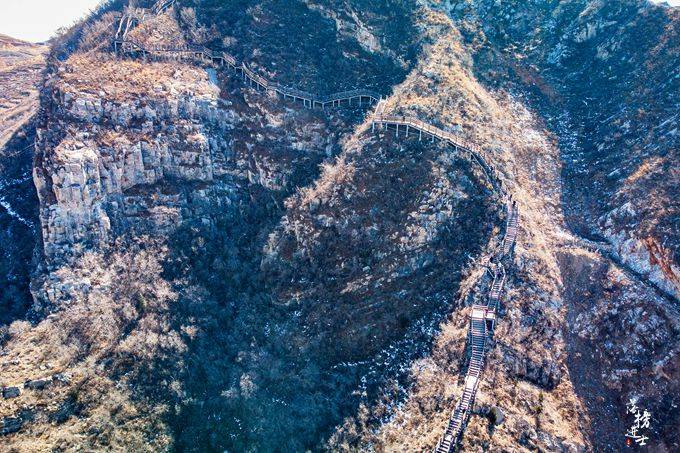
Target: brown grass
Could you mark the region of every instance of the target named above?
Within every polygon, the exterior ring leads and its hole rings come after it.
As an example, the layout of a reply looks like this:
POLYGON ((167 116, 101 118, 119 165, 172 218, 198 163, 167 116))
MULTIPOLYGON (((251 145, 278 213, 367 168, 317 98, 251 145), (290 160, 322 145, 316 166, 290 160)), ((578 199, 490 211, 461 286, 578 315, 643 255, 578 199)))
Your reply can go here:
POLYGON ((164 99, 171 95, 179 97, 186 96, 217 98, 220 90, 211 83, 204 69, 178 63, 155 62, 151 63, 133 60, 119 59, 109 54, 91 53, 89 54, 77 54, 70 57, 59 74, 56 84, 63 92, 79 92, 93 94, 120 102, 135 100, 144 97, 155 99, 164 99))

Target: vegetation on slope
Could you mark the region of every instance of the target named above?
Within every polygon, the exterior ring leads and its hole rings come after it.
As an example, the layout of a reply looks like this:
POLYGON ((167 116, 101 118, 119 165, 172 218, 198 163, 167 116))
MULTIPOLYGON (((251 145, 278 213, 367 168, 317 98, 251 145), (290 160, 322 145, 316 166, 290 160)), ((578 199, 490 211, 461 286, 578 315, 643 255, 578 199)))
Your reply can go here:
POLYGON ((31 181, 31 168, 35 130, 35 118, 39 105, 38 87, 42 79, 46 46, 31 44, 0 35, 0 91, 2 95, 0 102, 0 242, 2 246, 0 260, 0 327, 25 315, 31 303, 29 287, 33 253, 36 245, 37 200, 31 181))

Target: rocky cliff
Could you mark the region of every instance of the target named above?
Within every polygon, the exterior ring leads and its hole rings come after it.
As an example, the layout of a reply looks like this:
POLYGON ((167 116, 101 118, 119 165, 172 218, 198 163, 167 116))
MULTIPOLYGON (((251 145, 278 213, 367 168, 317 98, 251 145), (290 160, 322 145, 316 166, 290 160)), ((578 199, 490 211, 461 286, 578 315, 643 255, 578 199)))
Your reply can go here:
POLYGON ((576 1, 555 5, 544 2, 512 2, 508 3, 478 2, 454 8, 451 15, 466 25, 475 23, 477 17, 489 15, 500 19, 468 28, 467 40, 478 40, 476 58, 489 83, 496 84, 499 77, 507 77, 529 94, 533 94, 549 125, 559 138, 565 185, 564 202, 568 223, 576 232, 592 239, 607 240, 616 256, 663 291, 677 299, 680 293, 680 269, 673 250, 677 249, 674 221, 678 216, 678 206, 674 201, 674 185, 678 177, 674 163, 678 160, 677 107, 678 79, 670 75, 678 65, 678 9, 655 6, 645 1, 599 2, 576 1))
MULTIPOLYGON (((113 52, 111 45, 123 8, 115 1, 55 44, 43 91, 33 167, 42 242, 32 284, 36 322, 16 321, 2 329, 1 384, 11 390, 0 402, 4 443, 17 450, 109 449, 215 451, 391 450, 422 451, 434 448, 461 393, 469 306, 483 301, 492 281, 487 262, 499 246, 505 212, 486 174, 471 159, 447 146, 370 127, 371 105, 311 109, 246 84, 240 72, 200 60, 113 52)), ((492 348, 462 445, 465 451, 619 451, 630 423, 624 404, 632 397, 654 414, 650 435, 654 448, 669 452, 679 447, 676 428, 680 414, 670 395, 678 391, 677 240, 677 139, 677 11, 638 1, 598 2, 282 1, 196 2, 185 0, 137 22, 128 37, 144 47, 199 45, 232 55, 269 80, 322 94, 366 86, 386 97, 385 113, 414 116, 479 146, 482 157, 498 171, 520 212, 520 227, 492 348)))

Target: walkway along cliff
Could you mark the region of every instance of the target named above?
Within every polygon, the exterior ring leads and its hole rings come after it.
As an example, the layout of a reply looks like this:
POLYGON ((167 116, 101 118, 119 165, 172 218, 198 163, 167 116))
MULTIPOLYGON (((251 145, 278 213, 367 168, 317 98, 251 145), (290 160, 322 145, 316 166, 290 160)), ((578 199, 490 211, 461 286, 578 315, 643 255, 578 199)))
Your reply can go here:
POLYGON ((151 15, 163 13, 174 1, 159 1, 152 10, 137 8, 126 8, 118 23, 118 29, 112 44, 116 54, 147 59, 172 60, 187 60, 218 67, 226 67, 240 75, 244 83, 259 90, 275 93, 282 100, 301 101, 305 108, 326 108, 352 104, 376 106, 370 117, 371 130, 394 130, 396 138, 438 141, 449 146, 479 166, 506 207, 506 227, 501 245, 487 265, 488 270, 493 273, 493 281, 485 298, 486 304, 476 304, 471 307, 466 348, 467 369, 465 374, 463 392, 450 416, 448 424, 435 449, 436 453, 454 452, 461 438, 471 414, 485 362, 488 345, 497 322, 506 276, 506 267, 511 264, 512 252, 518 230, 519 216, 518 209, 507 189, 507 185, 502 175, 484 159, 481 150, 477 145, 465 142, 455 135, 413 117, 385 115, 386 102, 379 93, 368 89, 357 89, 324 95, 312 93, 281 85, 258 75, 243 62, 238 62, 232 55, 199 46, 145 46, 126 37, 132 27, 151 15))

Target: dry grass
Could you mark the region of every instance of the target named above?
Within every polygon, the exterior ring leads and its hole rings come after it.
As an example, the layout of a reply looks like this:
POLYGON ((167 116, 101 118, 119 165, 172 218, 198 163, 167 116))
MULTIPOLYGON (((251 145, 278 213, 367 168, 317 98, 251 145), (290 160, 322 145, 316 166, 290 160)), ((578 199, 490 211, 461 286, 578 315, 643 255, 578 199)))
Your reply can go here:
POLYGON ((10 326, 0 367, 3 385, 19 385, 29 379, 45 379, 60 373, 68 379, 68 383, 52 381, 44 390, 24 390, 19 398, 0 400, 0 417, 24 417, 25 423, 20 433, 3 438, 3 447, 10 451, 47 451, 55 448, 68 450, 76 448, 151 451, 167 448, 170 443, 167 428, 159 421, 168 408, 145 399, 140 389, 154 381, 153 375, 138 375, 143 370, 133 364, 144 363, 147 370, 153 369, 153 363, 167 354, 176 356, 185 349, 179 334, 170 328, 166 321, 169 308, 176 296, 160 275, 159 259, 163 257, 163 249, 149 250, 150 238, 143 251, 133 244, 126 252, 116 253, 104 262, 103 257, 91 254, 84 256, 74 267, 58 269, 52 276, 60 279, 71 294, 65 298, 63 308, 34 326, 19 320, 10 326), (67 287, 72 282, 83 282, 89 284, 88 290, 67 287))
POLYGON ((14 133, 34 115, 38 106, 38 86, 41 81, 41 73, 45 64, 46 46, 31 44, 0 35, 0 91, 2 95, 0 99, 0 150, 14 133))
POLYGON ((109 99, 118 102, 130 102, 144 97, 154 99, 166 99, 170 96, 175 97, 189 96, 216 99, 219 95, 219 90, 210 80, 204 69, 178 63, 169 63, 161 62, 147 63, 139 61, 118 59, 108 54, 91 53, 89 54, 76 54, 71 56, 60 71, 57 79, 52 82, 64 93, 85 93, 109 99))
POLYGON ((637 168, 634 172, 630 174, 626 180, 625 184, 630 185, 634 184, 641 179, 649 178, 653 173, 658 172, 660 168, 663 164, 663 159, 660 157, 653 157, 644 160, 637 168))
POLYGON ((129 39, 136 41, 146 46, 182 46, 187 44, 183 33, 174 17, 174 9, 170 9, 160 16, 154 16, 144 21, 144 22, 130 31, 129 35, 129 39))
POLYGON ((104 51, 110 49, 111 43, 114 37, 117 23, 117 18, 115 14, 109 12, 102 15, 100 19, 92 22, 85 25, 83 30, 79 48, 79 52, 83 53, 95 51, 104 51))
MULTIPOLYGON (((474 78, 472 58, 464 48, 459 34, 444 15, 431 12, 423 18, 423 28, 431 45, 425 48, 419 65, 395 91, 395 95, 388 100, 387 112, 411 114, 448 129, 457 124, 462 138, 482 146, 484 157, 511 181, 509 190, 519 205, 521 220, 514 267, 510 269, 509 290, 504 305, 508 313, 501 321, 496 337, 505 352, 500 355, 498 346, 490 360, 478 399, 478 407, 499 405, 507 416, 504 425, 489 436, 489 421, 483 417, 473 417, 464 448, 470 451, 489 448, 519 450, 517 440, 525 430, 522 420, 540 419, 540 430, 550 438, 578 445, 588 445, 577 420, 584 414, 569 378, 560 374, 564 358, 564 344, 559 333, 564 321, 559 302, 561 275, 554 253, 566 236, 562 227, 559 152, 543 124, 519 101, 504 92, 487 89, 474 78), (543 329, 533 329, 522 322, 526 314, 540 312, 543 329), (557 385, 535 382, 534 368, 549 376, 554 366, 557 385), (544 408, 538 416, 534 406, 524 404, 526 400, 537 400, 540 393, 544 408), (509 394, 515 387, 518 397, 509 394), (522 379, 517 387, 512 383, 522 379)), ((406 401, 396 410, 388 423, 363 427, 354 422, 339 429, 334 438, 342 446, 347 432, 356 431, 352 445, 369 445, 390 451, 424 451, 434 447, 460 394, 455 382, 458 376, 457 364, 465 341, 466 312, 454 313, 454 321, 444 324, 429 359, 412 373, 412 387, 406 401)))

